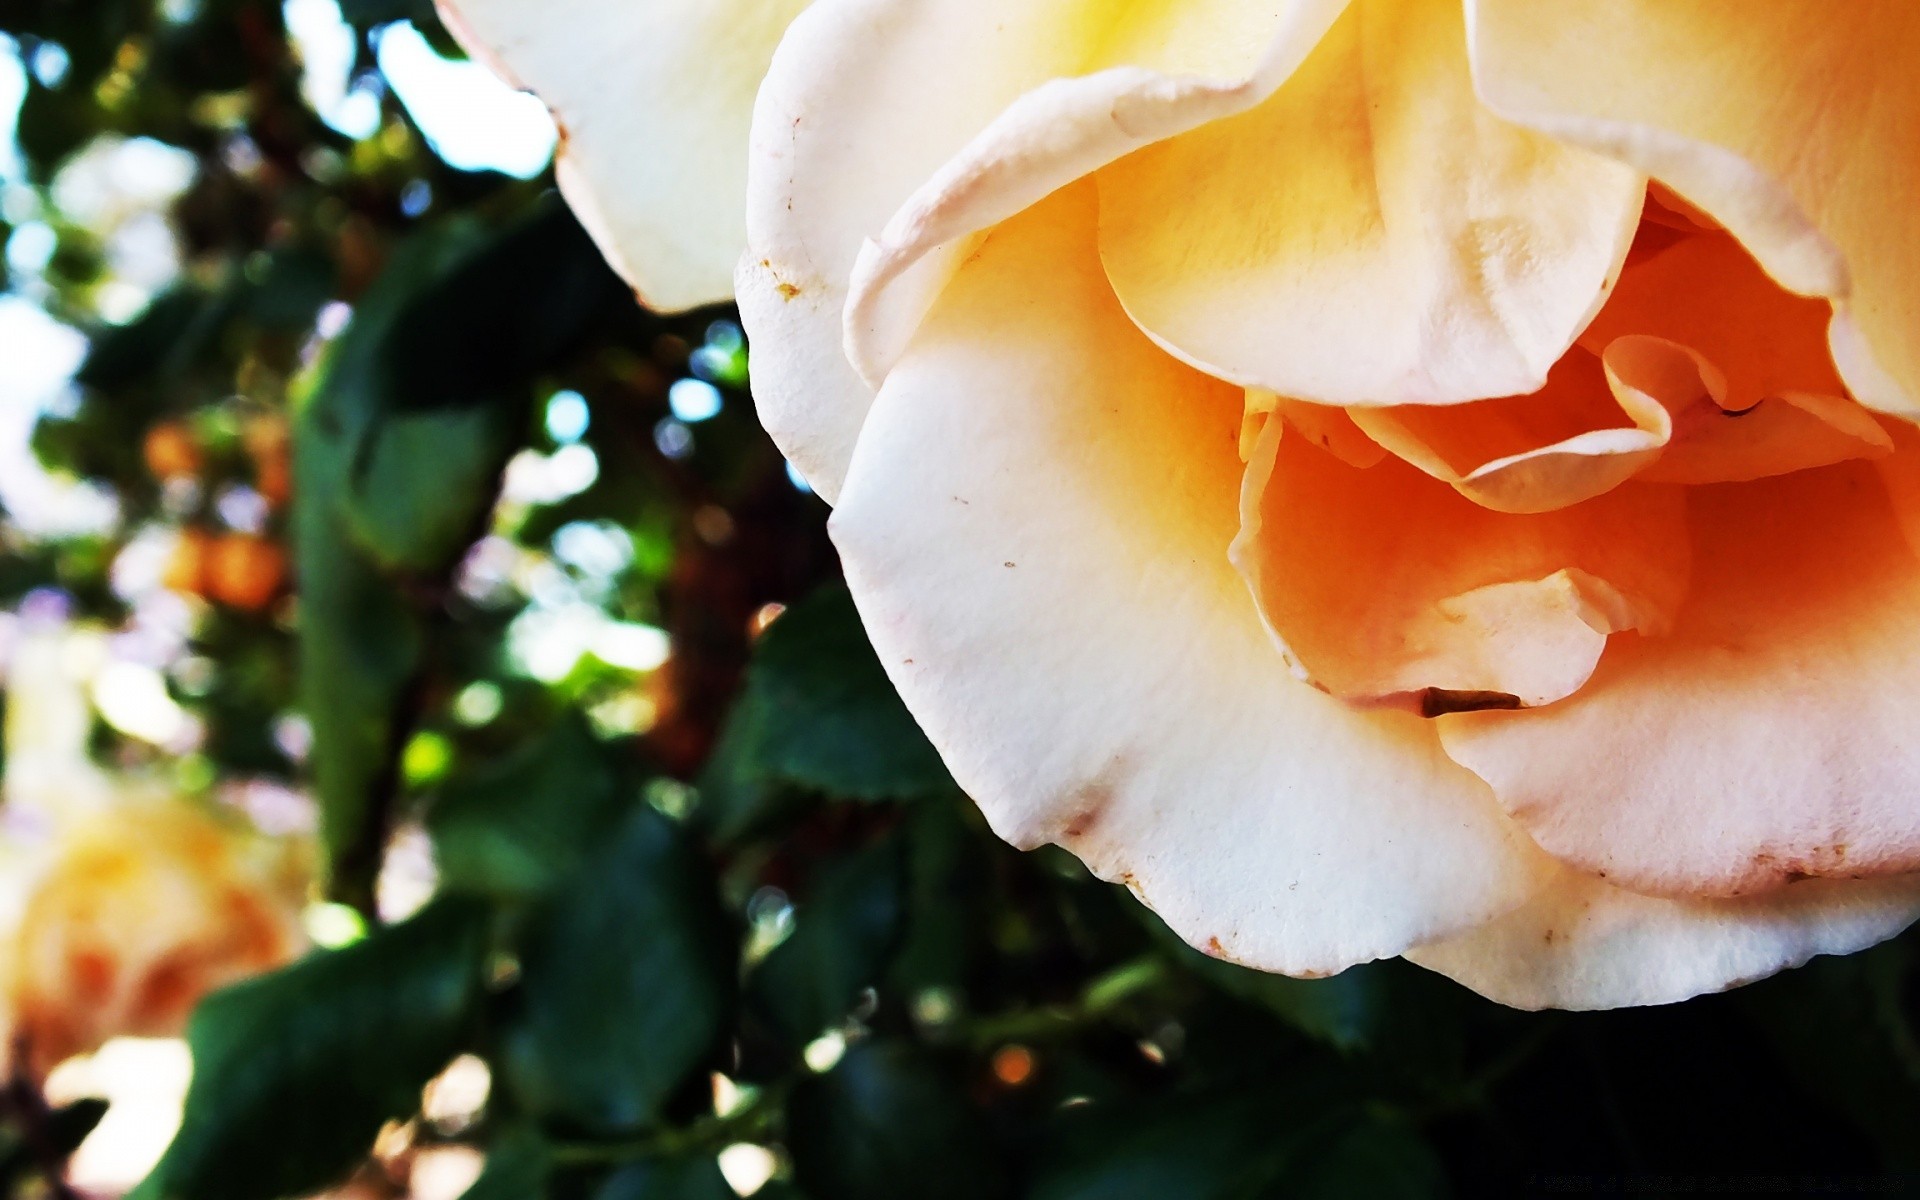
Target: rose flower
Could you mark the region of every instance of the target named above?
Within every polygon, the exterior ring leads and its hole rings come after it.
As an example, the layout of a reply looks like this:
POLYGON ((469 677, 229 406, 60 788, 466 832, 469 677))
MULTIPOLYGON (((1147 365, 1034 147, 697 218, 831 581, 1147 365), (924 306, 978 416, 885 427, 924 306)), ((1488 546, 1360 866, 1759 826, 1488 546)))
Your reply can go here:
POLYGON ((1253 967, 1308 976, 1399 953, 1513 1006, 1599 1007, 1671 1001, 1890 937, 1920 909, 1920 436, 1920 5, 1862 0, 1839 13, 1816 0, 1184 0, 820 0, 791 22, 759 92, 748 149, 734 143, 738 97, 794 5, 461 0, 466 32, 545 94, 573 135, 560 171, 573 202, 650 299, 690 302, 675 212, 702 205, 705 234, 744 162, 745 251, 737 279, 764 424, 835 511, 831 527, 872 640, 908 705, 1001 836, 1023 846, 1055 841, 1136 892, 1195 946, 1253 967))
POLYGON ((92 1051, 115 1036, 178 1036, 198 1000, 214 989, 289 962, 306 944, 298 919, 312 876, 311 849, 303 839, 270 839, 237 820, 155 784, 103 771, 86 754, 93 718, 84 683, 104 652, 99 631, 26 619, 7 631, 4 821, 0 832, 0 1038, 8 1068, 40 1077, 69 1056, 92 1051))

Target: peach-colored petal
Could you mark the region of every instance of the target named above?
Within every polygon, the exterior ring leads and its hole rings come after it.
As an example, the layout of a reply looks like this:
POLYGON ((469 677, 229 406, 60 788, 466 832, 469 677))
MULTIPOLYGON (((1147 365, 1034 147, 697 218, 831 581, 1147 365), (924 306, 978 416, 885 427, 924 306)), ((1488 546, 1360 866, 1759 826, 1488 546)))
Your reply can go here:
POLYGON ((878 396, 831 526, 856 600, 891 678, 962 784, 1002 836, 1022 846, 1059 841, 1106 878, 1127 881, 1181 934, 1200 947, 1272 971, 1324 973, 1493 918, 1532 892, 1543 865, 1469 776, 1439 754, 1428 724, 1406 713, 1356 711, 1292 679, 1270 643, 1225 552, 1235 532, 1242 394, 1178 365, 1137 333, 1113 299, 1092 252, 1091 196, 1075 188, 998 228, 956 277, 878 396))
POLYGON ((1838 7, 1826 0, 1776 0, 1744 4, 1704 0, 1467 0, 1476 85, 1487 104, 1505 117, 1636 165, 1725 226, 1788 289, 1834 302, 1829 341, 1842 376, 1857 399, 1883 411, 1920 415, 1920 205, 1920 71, 1920 7, 1909 0, 1860 0, 1838 7))
POLYGON ((1450 715, 1439 724, 1450 755, 1489 781, 1502 804, 1557 858, 1636 891, 1659 895, 1732 896, 1761 891, 1803 876, 1854 877, 1920 869, 1920 724, 1912 719, 1920 683, 1920 561, 1908 550, 1874 466, 1857 462, 1760 481, 1687 489, 1696 555, 1692 591, 1667 636, 1617 639, 1582 691, 1552 707, 1516 713, 1450 715))
POLYGON ((1242 529, 1231 551, 1272 631, 1307 678, 1338 696, 1357 701, 1399 701, 1435 711, 1456 705, 1505 707, 1545 704, 1574 692, 1588 678, 1613 632, 1664 627, 1685 594, 1688 556, 1682 495, 1676 488, 1629 484, 1584 503, 1548 513, 1521 515, 1490 511, 1396 459, 1357 470, 1272 422, 1266 428, 1247 471, 1242 493, 1242 529))
POLYGON ((1460 7, 1431 0, 1356 0, 1296 73, 1259 107, 1141 151, 1101 173, 1103 256, 1117 291, 1134 320, 1174 353, 1217 376, 1305 400, 1346 405, 1453 403, 1534 392, 1605 296, 1638 224, 1645 182, 1634 170, 1492 117, 1472 93, 1460 7))
POLYGON ((1416 405, 1350 409, 1351 420, 1377 443, 1425 473, 1444 482, 1483 507, 1506 513, 1542 513, 1574 504, 1608 492, 1659 458, 1673 430, 1668 410, 1658 399, 1637 388, 1618 386, 1596 356, 1574 347, 1555 365, 1544 388, 1536 393, 1453 406, 1416 405))
POLYGON ((1670 1003, 1763 978, 1819 955, 1852 953, 1893 936, 1920 915, 1920 880, 1911 877, 1868 881, 1807 880, 1764 896, 1741 899, 1667 899, 1636 894, 1563 868, 1533 901, 1478 930, 1410 951, 1407 958, 1448 976, 1495 1001, 1518 1008, 1600 1009, 1670 1003))
POLYGON ((589 0, 439 0, 443 20, 469 51, 502 75, 537 93, 554 112, 565 137, 556 169, 563 193, 604 254, 649 304, 662 309, 683 309, 726 300, 744 239, 745 153, 754 97, 777 41, 806 0, 632 0, 612 5, 589 0))
POLYGON ((1834 368, 1825 337, 1830 307, 1822 301, 1794 295, 1773 282, 1729 234, 1705 233, 1687 237, 1625 270, 1610 299, 1581 336, 1580 344, 1598 354, 1625 335, 1652 335, 1684 345, 1708 358, 1726 377, 1725 407, 1744 410, 1765 398, 1790 393, 1847 394, 1834 368))
MULTIPOLYGON (((1376 465, 1387 456, 1388 451, 1359 427, 1347 409, 1281 399, 1269 392, 1251 388, 1248 393, 1248 409, 1278 412, 1295 431, 1311 442, 1353 467, 1364 468, 1376 465)), ((1250 457, 1250 452, 1243 451, 1243 461, 1250 457)))

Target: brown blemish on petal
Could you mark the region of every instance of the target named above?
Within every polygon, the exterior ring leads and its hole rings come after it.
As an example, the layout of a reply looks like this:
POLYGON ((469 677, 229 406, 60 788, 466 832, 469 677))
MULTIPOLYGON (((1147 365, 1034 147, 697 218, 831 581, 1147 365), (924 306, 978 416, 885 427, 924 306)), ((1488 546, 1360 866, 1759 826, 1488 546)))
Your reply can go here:
POLYGON ((1082 839, 1099 824, 1112 798, 1110 793, 1103 787, 1090 787, 1082 792, 1080 806, 1075 809, 1062 831, 1064 837, 1071 839, 1082 839))
POLYGON ((1419 694, 1419 711, 1422 716, 1430 719, 1451 713, 1497 710, 1514 710, 1522 707, 1520 699, 1513 694, 1494 691, 1453 690, 1438 688, 1427 688, 1419 694))
POLYGON ((1813 879, 1842 879, 1870 877, 1881 872, 1870 869, 1844 869, 1850 847, 1847 842, 1836 842, 1828 846, 1816 847, 1808 852, 1783 855, 1771 850, 1756 851, 1751 860, 1751 871, 1758 879, 1754 886, 1742 887, 1735 895, 1743 895, 1775 885, 1788 885, 1813 879))
POLYGON ((1203 948, 1204 952, 1213 957, 1223 959, 1227 956, 1223 946, 1218 938, 1209 936, 1203 948))
POLYGON ((1116 756, 1095 776, 1063 798, 1062 808, 1067 815, 1057 841, 1083 840, 1101 823, 1115 799, 1115 781, 1125 774, 1125 756, 1116 756))
POLYGON ((789 281, 780 278, 770 259, 764 258, 759 261, 760 267, 775 278, 775 291, 786 301, 791 301, 802 294, 802 289, 789 281))

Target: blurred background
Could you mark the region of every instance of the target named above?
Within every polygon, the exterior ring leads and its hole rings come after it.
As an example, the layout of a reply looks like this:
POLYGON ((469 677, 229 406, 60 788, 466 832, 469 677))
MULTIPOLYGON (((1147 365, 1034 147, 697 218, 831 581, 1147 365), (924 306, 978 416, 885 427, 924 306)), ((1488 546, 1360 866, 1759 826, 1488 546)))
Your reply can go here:
POLYGON ((420 0, 0 0, 0 663, 4 663, 4 806, 0 808, 0 976, 8 1049, 0 1093, 0 1193, 30 1197, 682 1200, 968 1198, 1144 1200, 1532 1195, 1897 1194, 1920 1188, 1919 1068, 1912 939, 1662 1011, 1515 1014, 1398 961, 1309 982, 1263 976, 1205 958, 1060 851, 1014 852, 992 837, 891 693, 838 580, 825 513, 754 423, 742 329, 727 308, 665 318, 638 308, 550 190, 555 131, 542 108, 466 61, 420 0))

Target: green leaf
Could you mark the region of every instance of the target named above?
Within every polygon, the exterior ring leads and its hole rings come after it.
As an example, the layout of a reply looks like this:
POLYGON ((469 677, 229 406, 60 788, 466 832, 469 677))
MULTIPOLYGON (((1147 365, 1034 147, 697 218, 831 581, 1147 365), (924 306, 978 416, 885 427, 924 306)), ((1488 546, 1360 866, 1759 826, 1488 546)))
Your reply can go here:
POLYGON ((1331 1136, 1303 1148, 1296 1162, 1273 1184, 1260 1192, 1261 1200, 1347 1200, 1353 1196, 1383 1200, 1438 1200, 1451 1194, 1444 1167, 1426 1141, 1402 1123, 1365 1117, 1331 1136))
POLYGON ((505 1036, 504 1072, 520 1104, 542 1115, 598 1134, 628 1133, 654 1122, 667 1098, 712 1052, 730 1025, 734 988, 735 938, 720 908, 711 872, 668 819, 649 808, 639 808, 535 917, 524 940, 518 1009, 505 1036))
POLYGON ((904 866, 900 840, 891 838, 827 864, 806 896, 796 905, 794 931, 767 955, 749 978, 752 1006, 795 1045, 802 1045, 844 1020, 861 990, 879 982, 902 931, 904 866))
POLYGON ((115 391, 168 381, 186 368, 229 314, 228 297, 186 284, 157 296, 138 317, 124 325, 107 327, 94 339, 74 379, 84 387, 115 391))
POLYGON ((1327 979, 1301 979, 1258 971, 1206 955, 1185 943, 1145 906, 1135 905, 1136 914, 1187 969, 1227 995, 1270 1012, 1301 1033, 1344 1053, 1374 1053, 1390 1059, 1399 1067, 1436 1077, 1457 1069, 1462 1037, 1461 990, 1438 976, 1398 959, 1359 964, 1327 979))
POLYGON ((631 302, 562 204, 550 200, 499 232, 467 219, 446 223, 405 242, 359 305, 347 329, 329 347, 295 391, 296 559, 301 588, 302 703, 314 730, 312 759, 327 847, 348 899, 362 903, 378 848, 381 808, 394 790, 394 765, 425 646, 427 598, 440 587, 491 511, 499 473, 529 421, 536 373, 577 338, 603 307, 631 302))
POLYGON ((842 1200, 893 1200, 910 1195, 918 1200, 987 1200, 1007 1193, 1006 1175, 981 1113, 967 1100, 961 1081, 925 1052, 906 1043, 870 1042, 854 1045, 830 1072, 807 1080, 790 1096, 787 1107, 788 1141, 799 1185, 810 1194, 842 1200))
POLYGON ((958 790, 937 754, 900 701, 868 641, 848 591, 838 586, 813 595, 784 613, 762 637, 748 671, 745 689, 723 735, 723 743, 702 790, 715 793, 715 825, 732 834, 752 827, 771 787, 785 785, 850 799, 879 800, 955 794, 958 790))
POLYGON ((346 511, 352 536, 385 569, 438 573, 482 531, 477 525, 490 507, 500 471, 513 444, 519 414, 503 403, 498 407, 461 408, 414 413, 384 422, 379 436, 365 444, 355 465, 353 501, 346 511))
POLYGON ((313 728, 311 764, 321 811, 324 842, 335 874, 356 903, 367 903, 381 845, 379 797, 392 789, 403 705, 424 651, 425 624, 402 588, 365 551, 352 532, 354 464, 379 425, 385 395, 372 381, 386 331, 429 281, 474 252, 483 233, 471 223, 454 223, 403 243, 381 277, 362 299, 354 319, 293 391, 295 480, 300 502, 294 507, 293 542, 300 593, 300 681, 302 706, 313 728))
POLYGON ((933 987, 963 989, 970 969, 986 952, 987 924, 983 917, 980 881, 990 876, 994 865, 987 855, 981 820, 969 801, 956 797, 952 801, 915 805, 904 816, 902 835, 906 844, 906 915, 900 943, 888 972, 888 985, 908 996, 933 987))
POLYGON ((579 718, 569 714, 540 740, 503 760, 445 784, 427 819, 444 887, 521 900, 544 893, 576 873, 591 850, 603 845, 632 800, 603 748, 579 718))
POLYGON ((1379 972, 1369 969, 1373 964, 1360 965, 1324 979, 1299 979, 1257 971, 1191 951, 1184 958, 1189 968, 1228 994, 1269 1010, 1303 1033, 1343 1051, 1368 1049, 1382 1036, 1383 1026, 1393 1018, 1389 988, 1379 972))
POLYGON ((1033 1200, 1156 1200, 1177 1195, 1185 1200, 1228 1200, 1244 1188, 1250 1175, 1261 1178, 1271 1173, 1288 1148, 1274 1145, 1283 1132, 1272 1119, 1272 1097, 1266 1090, 1238 1091, 1119 1106, 1095 1106, 1062 1114, 1040 1160, 1032 1192, 1033 1200))
POLYGON ((1914 960, 1912 943, 1898 939, 1853 956, 1822 956, 1804 966, 1743 990, 1736 997, 1804 1087, 1853 1121, 1876 1140, 1889 1169, 1920 1170, 1920 1053, 1902 987, 1914 960))
POLYGON ((462 1048, 480 996, 488 927, 486 911, 470 903, 441 901, 414 917, 344 949, 314 954, 289 967, 221 991, 200 1004, 188 1028, 195 1066, 181 1130, 139 1194, 152 1200, 262 1200, 306 1194, 347 1173, 365 1154, 382 1122, 414 1112, 424 1085, 462 1048))
POLYGON ((488 1151, 483 1173, 462 1196, 460 1200, 538 1200, 546 1195, 553 1168, 551 1147, 536 1131, 517 1127, 497 1139, 488 1151))
POLYGON ((717 1159, 711 1155, 690 1155, 676 1158, 644 1160, 627 1166, 611 1174, 592 1194, 592 1200, 733 1200, 736 1195, 719 1170, 717 1159))
MULTIPOLYGON (((1348 1130, 1360 1118, 1353 1078, 1325 1067, 1300 1064, 1280 1075, 1252 1084, 1067 1111, 1059 1115, 1039 1157, 1032 1200, 1155 1200, 1176 1195, 1186 1200, 1248 1200, 1300 1195, 1375 1196, 1362 1185, 1346 1192, 1295 1192, 1322 1177, 1320 1159, 1331 1149, 1339 1149, 1348 1130)), ((1338 1175, 1345 1158, 1329 1161, 1324 1169, 1338 1175)))

